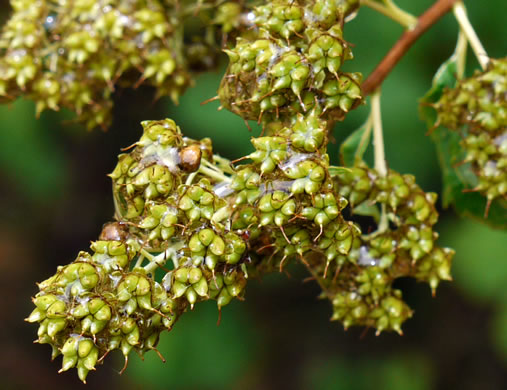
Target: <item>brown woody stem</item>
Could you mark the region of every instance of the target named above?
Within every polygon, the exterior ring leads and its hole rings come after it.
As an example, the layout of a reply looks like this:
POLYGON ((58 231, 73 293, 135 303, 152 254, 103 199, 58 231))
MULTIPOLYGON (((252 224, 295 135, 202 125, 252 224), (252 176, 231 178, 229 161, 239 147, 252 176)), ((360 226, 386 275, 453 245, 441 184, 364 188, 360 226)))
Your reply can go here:
POLYGON ((365 96, 373 92, 384 80, 390 72, 419 37, 423 34, 437 21, 445 14, 450 11, 457 0, 438 0, 418 18, 418 22, 414 29, 404 32, 403 34, 362 85, 362 91, 365 96))

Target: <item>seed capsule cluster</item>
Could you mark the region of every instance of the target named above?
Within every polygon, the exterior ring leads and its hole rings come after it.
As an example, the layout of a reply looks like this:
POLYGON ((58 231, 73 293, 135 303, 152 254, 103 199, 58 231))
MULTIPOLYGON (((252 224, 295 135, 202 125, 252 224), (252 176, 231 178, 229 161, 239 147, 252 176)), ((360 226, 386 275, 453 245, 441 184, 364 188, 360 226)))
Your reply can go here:
MULTIPOLYGON (((184 137, 173 120, 142 121, 143 135, 128 153, 121 153, 112 174, 116 221, 105 225, 98 241, 92 244, 90 253, 81 252, 73 263, 58 269, 57 274, 40 284, 40 291, 34 299, 36 307, 27 320, 39 323, 39 343, 51 344, 54 356, 63 355, 62 372, 75 366, 82 381, 111 350, 120 349, 125 357, 125 367, 131 349, 141 354, 156 348, 161 330, 170 330, 178 317, 204 300, 215 300, 219 310, 234 298, 243 299, 247 280, 271 272, 281 272, 290 261, 303 264, 322 289, 322 298, 328 299, 333 309, 332 319, 341 321, 345 328, 357 325, 401 333, 401 324, 413 314, 392 284, 395 279, 407 276, 429 283, 434 292, 440 280, 448 280, 453 250, 434 246, 437 235, 432 229, 438 217, 435 207, 436 195, 423 193, 412 176, 389 171, 386 177, 363 165, 350 168, 330 166, 326 148, 333 123, 340 119, 362 99, 359 86, 360 75, 340 72, 341 63, 350 57, 349 45, 341 38, 344 19, 357 8, 358 1, 330 0, 298 1, 276 0, 246 14, 253 28, 238 35, 236 46, 227 51, 231 61, 219 93, 222 104, 247 120, 260 118, 265 128, 261 137, 252 138, 253 152, 233 163, 213 153, 210 139, 197 141, 184 137), (354 215, 372 216, 379 229, 366 233, 350 217, 354 215)), ((224 3, 218 9, 214 23, 222 23, 227 34, 236 35, 234 16, 242 13, 237 3, 224 3)))
POLYGON ((359 86, 361 74, 342 73, 340 69, 344 61, 352 57, 349 46, 343 38, 344 20, 353 3, 326 1, 303 2, 279 0, 253 9, 254 30, 237 38, 236 46, 227 51, 230 63, 219 89, 219 97, 223 106, 248 120, 259 120, 268 136, 251 139, 255 151, 247 157, 254 163, 240 166, 230 185, 237 193, 233 203, 243 205, 245 213, 240 215, 240 226, 257 225, 252 246, 260 257, 257 270, 281 269, 288 260, 295 257, 304 263, 323 290, 322 297, 331 300, 334 310, 333 319, 339 320, 346 326, 359 325, 401 332, 401 324, 413 313, 401 299, 401 292, 391 287, 397 277, 410 276, 429 283, 434 292, 440 280, 450 280, 451 249, 433 247, 437 235, 432 229, 438 217, 434 207, 437 195, 424 193, 415 183, 414 177, 391 172, 385 177, 364 166, 341 170, 330 170, 327 153, 328 130, 362 99, 359 86), (364 235, 357 224, 346 220, 341 213, 348 205, 352 206, 349 214, 383 215, 376 232, 364 235))
POLYGON ((391 285, 396 278, 410 276, 429 284, 434 294, 437 287, 441 280, 451 280, 450 272, 451 262, 454 253, 451 249, 437 247, 434 243, 439 235, 432 229, 438 217, 434 207, 436 194, 423 192, 417 185, 413 176, 390 171, 384 178, 375 171, 366 167, 355 167, 349 170, 343 170, 334 177, 335 185, 340 194, 351 199, 352 213, 364 214, 369 209, 368 215, 378 215, 383 210, 387 223, 382 227, 381 221, 376 232, 358 237, 354 241, 351 252, 347 259, 341 259, 342 264, 348 265, 346 261, 366 268, 358 272, 352 290, 347 293, 354 296, 348 298, 341 292, 340 298, 336 301, 334 318, 346 321, 350 325, 360 324, 374 327, 378 330, 391 329, 401 333, 400 325, 406 318, 411 316, 411 312, 401 300, 401 292, 392 289, 391 285), (360 311, 364 315, 349 313, 349 301, 362 307, 360 311), (378 315, 378 303, 382 300, 380 304, 386 312, 387 317, 378 315), (389 301, 397 307, 390 315, 389 301))
POLYGON ((438 115, 437 123, 451 129, 460 131, 463 136, 462 145, 466 152, 464 162, 470 162, 478 180, 475 189, 487 197, 489 203, 495 199, 507 199, 507 58, 491 60, 488 69, 483 72, 478 72, 470 78, 460 81, 455 88, 445 90, 440 100, 435 105, 438 115))
POLYGON ((34 299, 36 307, 27 320, 39 323, 38 342, 53 346, 53 356, 63 355, 62 372, 76 366, 81 380, 112 350, 121 349, 127 363, 131 349, 141 354, 155 349, 161 331, 170 330, 180 315, 201 301, 213 299, 220 310, 234 298, 243 299, 247 278, 281 270, 290 260, 303 263, 322 287, 322 297, 330 300, 334 309, 333 319, 340 320, 345 326, 360 325, 401 332, 401 325, 412 313, 392 284, 397 277, 410 276, 429 283, 434 290, 440 281, 450 279, 449 270, 453 251, 433 246, 437 235, 431 230, 437 219, 434 194, 426 194, 415 184, 413 176, 391 172, 385 178, 366 167, 331 169, 326 153, 328 123, 314 110, 298 115, 295 123, 270 135, 252 139, 255 151, 247 157, 252 162, 232 167, 225 159, 214 155, 208 138, 199 142, 185 138, 172 120, 142 122, 144 133, 131 152, 122 154, 112 174, 117 221, 105 225, 99 240, 91 244, 91 253, 81 252, 73 263, 59 268, 56 274, 39 285, 40 291, 34 299), (353 213, 382 204, 394 228, 363 235, 358 225, 345 219, 343 212, 350 205, 353 213), (154 278, 158 268, 165 272, 162 280, 154 278))
POLYGON ((154 349, 162 330, 169 329, 184 310, 184 303, 175 301, 161 285, 148 276, 143 269, 130 270, 130 263, 138 254, 139 248, 138 243, 132 240, 95 241, 91 246, 91 253, 81 252, 73 263, 59 268, 55 275, 39 284, 40 292, 34 300, 36 307, 26 320, 39 323, 38 342, 51 345, 53 349, 53 358, 62 353, 63 357, 61 372, 76 367, 81 380, 85 381, 89 371, 94 369, 110 351, 120 348, 127 362, 129 352, 134 349, 142 355, 149 350, 154 349))
POLYGON ((238 13, 225 12, 223 4, 219 13, 215 9, 219 1, 198 1, 186 2, 153 0, 149 1, 126 1, 110 0, 102 2, 83 0, 64 0, 56 2, 45 0, 10 0, 14 13, 6 24, 0 37, 0 47, 2 54, 0 61, 0 96, 14 98, 23 94, 35 101, 37 114, 46 109, 56 110, 66 108, 76 112, 78 121, 83 122, 90 129, 99 126, 107 128, 111 122, 112 94, 116 86, 136 87, 142 84, 156 87, 158 96, 169 96, 176 102, 183 91, 191 84, 196 72, 216 67, 220 46, 220 30, 223 25, 225 33, 234 26, 238 26, 241 9, 235 2, 225 3, 238 9, 238 13), (210 21, 205 24, 196 27, 196 20, 210 21))
POLYGON ((359 228, 343 219, 341 212, 347 205, 347 200, 334 191, 326 151, 328 123, 319 116, 319 111, 315 108, 305 114, 299 114, 293 126, 283 127, 271 135, 252 139, 252 144, 256 150, 247 157, 252 163, 238 166, 229 186, 235 193, 230 195, 235 207, 240 206, 239 226, 254 227, 253 234, 249 231, 253 248, 257 248, 256 252, 259 269, 269 270, 282 269, 284 263, 296 256, 304 261, 306 255, 316 249, 326 237, 324 231, 328 232, 328 226, 348 232, 348 242, 344 233, 340 243, 333 241, 341 254, 348 255, 354 236, 360 233, 359 228))
POLYGON ((39 284, 40 291, 34 299, 36 308, 26 320, 39 323, 38 342, 49 344, 53 347, 53 357, 63 354, 62 372, 76 366, 81 381, 113 350, 121 349, 126 363, 132 349, 142 355, 149 350, 155 350, 161 330, 170 330, 180 315, 201 300, 215 299, 219 308, 228 304, 232 299, 243 295, 247 277, 246 256, 247 243, 227 222, 232 213, 227 199, 216 190, 217 179, 198 172, 207 164, 213 172, 220 172, 212 163, 212 152, 209 140, 198 142, 185 138, 172 120, 143 122, 144 133, 132 152, 120 155, 118 164, 111 175, 116 205, 117 221, 105 225, 98 241, 91 244, 91 252, 81 252, 73 263, 59 268, 54 276, 39 284), (166 270, 160 283, 155 278, 156 269, 166 270))
POLYGON ((359 2, 326 1, 308 1, 276 0, 255 8, 252 12, 253 30, 249 30, 237 38, 236 45, 224 51, 229 55, 230 63, 219 89, 219 95, 222 105, 246 119, 257 120, 266 124, 276 119, 288 120, 301 112, 308 112, 315 106, 326 112, 329 118, 340 119, 361 99, 360 84, 362 76, 358 73, 345 73, 340 70, 344 61, 352 58, 350 47, 343 37, 343 25, 346 14, 359 2))

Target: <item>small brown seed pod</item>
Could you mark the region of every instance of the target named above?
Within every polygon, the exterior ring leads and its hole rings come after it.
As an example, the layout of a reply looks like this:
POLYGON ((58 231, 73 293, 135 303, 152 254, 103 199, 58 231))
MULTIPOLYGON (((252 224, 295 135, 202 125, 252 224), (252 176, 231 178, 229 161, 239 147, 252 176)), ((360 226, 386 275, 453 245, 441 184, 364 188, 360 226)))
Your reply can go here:
POLYGON ((201 150, 199 144, 193 144, 181 149, 179 153, 180 159, 179 165, 181 169, 187 172, 194 172, 199 168, 201 159, 201 150))
POLYGON ((127 233, 126 225, 118 222, 111 222, 104 225, 99 237, 99 240, 104 241, 123 241, 126 239, 127 233))

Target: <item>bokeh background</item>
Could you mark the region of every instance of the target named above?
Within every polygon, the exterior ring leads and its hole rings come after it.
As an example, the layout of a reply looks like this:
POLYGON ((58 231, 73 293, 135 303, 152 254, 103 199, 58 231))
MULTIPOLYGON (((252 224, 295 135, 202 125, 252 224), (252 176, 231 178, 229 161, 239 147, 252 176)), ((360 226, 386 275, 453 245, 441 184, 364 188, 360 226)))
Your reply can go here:
MULTIPOLYGON (((317 300, 318 286, 303 282, 304 270, 295 265, 287 268, 291 276, 276 274, 249 283, 245 302, 234 302, 224 310, 220 327, 216 327, 217 311, 213 303, 198 304, 195 310, 184 315, 171 333, 164 333, 159 346, 167 361, 164 365, 154 353, 148 353, 144 362, 132 353, 129 368, 123 376, 117 375, 123 364, 120 352, 89 376, 87 389, 360 389, 418 390, 437 389, 507 389, 507 232, 492 230, 478 222, 459 218, 450 210, 442 211, 437 229, 440 233, 439 245, 456 248, 452 283, 442 283, 433 299, 428 286, 406 279, 396 284, 416 313, 404 326, 405 335, 386 334, 376 337, 372 330, 352 329, 345 332, 340 324, 328 322, 331 312, 328 302, 317 300)), ((135 142, 141 133, 140 120, 170 117, 177 121, 186 135, 195 138, 212 137, 216 152, 233 160, 250 152, 250 135, 241 119, 226 111, 217 111, 217 101, 201 107, 200 102, 215 95, 222 72, 201 75, 176 108, 167 98, 154 102, 152 90, 125 90, 116 92, 114 124, 107 132, 89 131, 68 122, 71 114, 46 112, 36 121, 33 102, 22 100, 0 107, 0 389, 55 389, 82 388, 74 370, 58 375, 60 359, 50 363, 50 347, 32 344, 37 327, 22 321, 33 308, 30 298, 38 291, 35 283, 53 275, 57 266, 72 261, 79 250, 85 250, 113 214, 110 179, 105 175, 113 170, 119 149, 135 142)), ((447 15, 416 43, 384 83, 382 100, 387 156, 390 167, 401 172, 415 174, 423 190, 440 192, 441 178, 434 148, 417 113, 417 99, 424 94, 438 65, 450 56, 455 44, 457 25, 452 15, 447 15)), ((347 69, 368 74, 403 31, 397 24, 366 8, 346 27, 345 38, 355 45, 355 60, 347 63, 347 69)), ((507 2, 503 0, 466 1, 471 19, 491 58, 507 54, 507 2)), ((361 107, 333 130, 337 142, 329 146, 329 155, 336 163, 340 142, 364 121, 368 107, 361 107)), ((433 0, 398 0, 398 4, 417 15, 424 11, 433 0)), ((6 1, 1 2, 2 21, 11 11, 6 1)), ((478 65, 470 52, 468 74, 478 65)))

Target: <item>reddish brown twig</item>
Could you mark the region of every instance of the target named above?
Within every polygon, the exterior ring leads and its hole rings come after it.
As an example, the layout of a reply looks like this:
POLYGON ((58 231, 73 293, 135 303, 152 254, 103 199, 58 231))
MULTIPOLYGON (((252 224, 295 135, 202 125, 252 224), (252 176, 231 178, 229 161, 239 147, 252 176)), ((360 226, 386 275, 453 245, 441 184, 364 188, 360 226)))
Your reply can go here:
POLYGON ((387 54, 368 77, 362 85, 362 89, 364 96, 373 92, 383 81, 403 56, 420 36, 424 33, 445 14, 450 11, 457 0, 438 0, 418 18, 418 23, 414 29, 404 32, 387 54))

